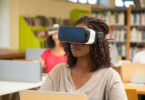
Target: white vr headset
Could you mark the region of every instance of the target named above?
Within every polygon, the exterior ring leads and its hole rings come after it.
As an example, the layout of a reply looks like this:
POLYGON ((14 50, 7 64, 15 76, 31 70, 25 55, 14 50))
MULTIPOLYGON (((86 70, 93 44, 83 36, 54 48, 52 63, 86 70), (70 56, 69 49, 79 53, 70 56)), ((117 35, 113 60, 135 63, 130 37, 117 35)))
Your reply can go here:
POLYGON ((105 39, 105 34, 102 32, 97 32, 91 29, 87 28, 72 27, 66 27, 62 26, 61 28, 60 26, 58 33, 58 37, 60 41, 74 43, 74 42, 78 43, 87 44, 91 44, 95 43, 97 39, 101 39, 101 38, 105 39))

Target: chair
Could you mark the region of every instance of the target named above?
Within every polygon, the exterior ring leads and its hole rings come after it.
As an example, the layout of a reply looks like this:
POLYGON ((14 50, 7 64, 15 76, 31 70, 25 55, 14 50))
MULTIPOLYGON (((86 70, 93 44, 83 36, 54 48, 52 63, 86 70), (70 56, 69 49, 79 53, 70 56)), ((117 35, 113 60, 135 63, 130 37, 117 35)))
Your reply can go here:
POLYGON ((34 82, 32 83, 40 82, 41 80, 41 70, 40 61, 23 61, 7 60, 0 60, 0 81, 8 81, 23 82, 34 82))
POLYGON ((128 100, 138 100, 138 96, 136 90, 137 89, 125 89, 127 96, 128 100))
POLYGON ((29 48, 27 49, 26 50, 26 59, 39 60, 40 60, 40 57, 43 52, 45 49, 39 48, 29 48))

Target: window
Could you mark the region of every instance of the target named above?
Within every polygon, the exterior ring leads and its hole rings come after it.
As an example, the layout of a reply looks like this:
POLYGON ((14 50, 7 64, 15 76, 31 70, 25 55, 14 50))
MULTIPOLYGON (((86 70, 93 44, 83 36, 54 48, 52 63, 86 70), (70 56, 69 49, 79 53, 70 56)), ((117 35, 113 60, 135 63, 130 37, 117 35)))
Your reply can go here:
POLYGON ((98 0, 67 0, 70 2, 76 3, 89 4, 93 5, 98 4, 98 0))
POLYGON ((78 0, 67 0, 70 2, 77 3, 78 0))
POLYGON ((124 3, 125 7, 129 7, 129 5, 134 5, 134 1, 124 1, 124 3))
POLYGON ((115 0, 115 6, 118 7, 129 7, 129 5, 134 5, 134 0, 115 0))

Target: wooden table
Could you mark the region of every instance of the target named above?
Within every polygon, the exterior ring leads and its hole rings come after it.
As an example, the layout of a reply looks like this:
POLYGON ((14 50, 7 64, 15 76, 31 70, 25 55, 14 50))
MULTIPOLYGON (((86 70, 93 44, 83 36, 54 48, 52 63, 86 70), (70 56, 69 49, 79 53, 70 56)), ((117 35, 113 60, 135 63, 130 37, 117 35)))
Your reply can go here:
MULTIPOLYGON (((41 86, 41 85, 44 81, 47 75, 45 74, 43 75, 42 76, 42 81, 40 82, 35 83, 27 82, 19 82, 5 81, 0 81, 0 95, 2 98, 2 100, 9 100, 9 94, 12 94, 20 91, 23 90, 36 88, 41 86)), ((16 99, 15 96, 17 94, 14 94, 12 98, 11 99, 11 100, 15 100, 16 99)))
POLYGON ((124 88, 127 89, 136 89, 138 95, 139 94, 145 95, 145 83, 144 85, 134 84, 123 82, 124 88))
POLYGON ((0 59, 24 59, 25 57, 25 52, 14 50, 0 49, 0 59))
POLYGON ((40 82, 35 83, 27 82, 19 82, 5 81, 0 81, 0 96, 3 96, 4 95, 13 93, 18 92, 22 90, 30 89, 35 88, 41 86, 41 85, 44 81, 46 77, 46 75, 44 76, 42 76, 42 81, 40 82))

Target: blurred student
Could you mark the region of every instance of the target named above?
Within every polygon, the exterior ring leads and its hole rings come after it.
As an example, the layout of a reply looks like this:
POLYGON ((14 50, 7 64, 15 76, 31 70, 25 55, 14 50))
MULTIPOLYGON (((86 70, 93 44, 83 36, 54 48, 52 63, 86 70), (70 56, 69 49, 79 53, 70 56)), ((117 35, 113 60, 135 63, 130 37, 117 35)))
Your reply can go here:
MULTIPOLYGON (((67 63, 57 65, 48 75, 45 81, 42 85, 40 89, 40 91, 51 91, 64 92, 68 92, 83 93, 87 95, 88 99, 89 100, 127 100, 126 94, 121 80, 119 75, 116 71, 111 68, 112 66, 110 55, 109 46, 108 40, 104 38, 96 38, 94 43, 92 44, 88 44, 68 42, 64 45, 65 51, 68 57, 68 59, 67 63)), ((75 24, 74 27, 75 29, 79 28, 87 31, 87 29, 93 30, 93 34, 94 33, 101 32, 97 34, 99 35, 98 36, 106 35, 109 33, 109 29, 108 25, 101 20, 91 17, 83 16, 85 17, 81 17, 75 24)), ((73 33, 73 29, 69 31, 73 33)))
POLYGON ((133 59, 132 63, 141 64, 145 64, 145 50, 138 52, 133 58, 133 59))
POLYGON ((54 30, 49 33, 52 33, 48 36, 47 41, 48 49, 45 50, 41 55, 40 61, 42 65, 43 69, 44 68, 46 73, 49 73, 54 67, 56 65, 60 63, 64 63, 67 62, 67 56, 65 56, 65 53, 61 43, 58 39, 58 30, 54 30))

